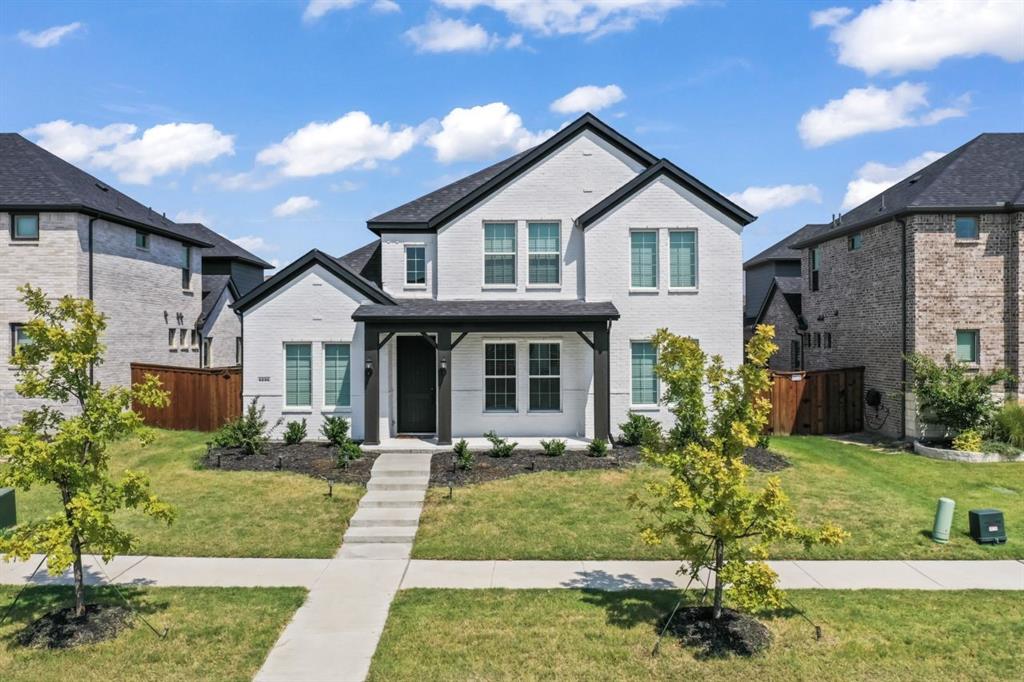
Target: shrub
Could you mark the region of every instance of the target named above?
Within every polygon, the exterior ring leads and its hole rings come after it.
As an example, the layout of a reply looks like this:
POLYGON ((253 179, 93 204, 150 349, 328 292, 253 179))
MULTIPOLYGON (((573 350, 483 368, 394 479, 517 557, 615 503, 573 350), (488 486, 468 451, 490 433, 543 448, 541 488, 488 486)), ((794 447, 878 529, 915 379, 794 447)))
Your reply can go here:
POLYGON ((630 411, 625 422, 619 425, 622 435, 621 439, 624 445, 634 446, 657 447, 663 439, 663 433, 661 424, 649 416, 630 411))
POLYGON ((307 430, 306 419, 304 418, 300 421, 291 421, 287 422, 285 431, 283 436, 284 442, 288 445, 295 445, 300 443, 307 437, 307 430))
POLYGON ((1024 404, 1017 402, 1006 402, 995 417, 994 438, 1010 444, 1016 448, 1024 448, 1024 404))
POLYGON ((981 451, 983 440, 981 434, 977 430, 971 429, 967 429, 958 434, 953 440, 953 447, 957 450, 972 452, 977 452, 981 451))
POLYGON ((982 442, 981 452, 998 454, 1007 457, 1016 457, 1024 454, 1024 449, 1016 447, 1008 443, 992 440, 987 440, 982 442))
MULTIPOLYGON (((247 407, 245 413, 237 419, 224 425, 215 435, 213 439, 214 444, 221 447, 237 447, 242 449, 245 454, 250 455, 264 452, 269 441, 268 428, 268 422, 264 417, 265 407, 259 404, 254 397, 247 407)), ((275 424, 275 428, 284 420, 280 419, 275 424)))
POLYGON ((608 443, 603 439, 597 438, 599 439, 593 439, 588 446, 588 455, 595 457, 602 457, 607 453, 608 447, 608 443))
POLYGON ((551 440, 541 440, 540 443, 545 454, 549 456, 563 456, 566 450, 566 441, 559 439, 553 439, 551 440))
POLYGON ((345 468, 352 461, 361 458, 362 454, 360 446, 353 441, 346 438, 345 441, 337 446, 337 465, 341 468, 345 468))
POLYGON ((466 470, 471 469, 474 462, 474 455, 470 450, 468 442, 463 438, 458 441, 453 447, 453 451, 456 457, 456 466, 461 470, 466 470))
POLYGON ((998 406, 991 392, 992 387, 998 383, 1009 379, 1010 375, 1004 369, 988 373, 973 371, 962 363, 956 362, 947 354, 943 366, 922 354, 914 354, 907 357, 909 367, 914 372, 913 389, 925 416, 933 418, 941 425, 954 432, 960 432, 970 429, 983 430, 991 424, 998 406))
POLYGON ((491 442, 492 447, 488 454, 493 457, 510 457, 518 444, 517 442, 510 442, 505 439, 498 436, 493 430, 485 434, 485 438, 491 442))
POLYGON ((321 433, 328 442, 336 447, 340 447, 348 441, 349 429, 349 423, 345 418, 329 416, 325 418, 321 428, 321 433))

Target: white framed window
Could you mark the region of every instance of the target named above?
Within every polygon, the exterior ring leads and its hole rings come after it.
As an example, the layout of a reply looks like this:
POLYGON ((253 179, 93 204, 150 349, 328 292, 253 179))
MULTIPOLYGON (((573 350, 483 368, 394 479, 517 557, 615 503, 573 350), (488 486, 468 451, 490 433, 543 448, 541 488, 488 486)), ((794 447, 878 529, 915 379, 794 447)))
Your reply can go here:
POLYGON ((410 287, 426 287, 426 247, 422 244, 407 244, 405 247, 406 285, 410 287))
POLYGON ((171 349, 175 349, 177 345, 177 338, 178 336, 177 329, 171 328, 168 331, 168 347, 171 349))
POLYGON ((517 411, 516 390, 517 379, 516 370, 516 342, 484 342, 484 407, 485 411, 494 411, 513 412, 517 411))
POLYGON ((980 361, 980 338, 979 330, 956 330, 956 359, 960 362, 972 364, 978 364, 980 361))
POLYGON ((326 408, 347 408, 351 406, 351 348, 349 343, 324 343, 324 402, 326 408))
POLYGON ((658 232, 654 230, 632 230, 630 236, 631 289, 654 290, 658 288, 658 232))
POLYGON ((189 332, 189 336, 190 348, 194 351, 199 350, 199 338, 196 330, 192 328, 189 332))
POLYGON ((669 230, 670 279, 670 289, 693 289, 697 288, 698 276, 697 232, 693 230, 669 230))
POLYGON ((150 234, 141 230, 135 230, 135 246, 140 249, 145 250, 149 250, 150 246, 150 234))
POLYGON ((561 411, 560 357, 561 342, 545 342, 529 342, 529 411, 561 411))
POLYGON ((514 286, 516 282, 516 222, 489 222, 484 224, 484 284, 491 286, 514 286))
POLYGON ((631 402, 633 406, 650 407, 656 406, 658 402, 658 381, 654 371, 657 358, 656 347, 649 341, 632 341, 631 346, 631 402))
POLYGON ((979 238, 979 225, 977 216, 955 216, 955 235, 957 239, 974 240, 979 238))
POLYGON ((184 350, 188 348, 187 341, 187 336, 188 330, 184 328, 180 328, 178 331, 179 336, 178 347, 184 350))
POLYGON ((528 222, 528 284, 533 285, 560 285, 561 244, 560 233, 560 222, 528 222))
POLYGON ((284 348, 285 360, 285 407, 311 407, 312 366, 311 355, 311 343, 286 343, 284 348))

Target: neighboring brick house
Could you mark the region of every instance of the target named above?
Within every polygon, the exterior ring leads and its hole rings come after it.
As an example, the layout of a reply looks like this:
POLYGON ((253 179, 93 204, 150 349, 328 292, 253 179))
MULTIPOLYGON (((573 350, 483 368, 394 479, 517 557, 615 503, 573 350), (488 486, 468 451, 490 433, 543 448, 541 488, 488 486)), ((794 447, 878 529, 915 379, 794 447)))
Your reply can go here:
POLYGON ((791 247, 792 245, 822 225, 809 224, 790 234, 749 259, 743 264, 744 276, 744 325, 749 333, 757 315, 763 308, 771 286, 776 278, 800 277, 801 271, 801 254, 799 250, 791 247))
POLYGON ((802 279, 798 276, 793 277, 774 277, 761 307, 748 327, 751 331, 756 324, 769 324, 775 327, 775 341, 780 350, 769 360, 769 368, 778 371, 797 371, 803 369, 803 334, 808 328, 802 313, 802 279))
POLYGON ((981 135, 830 223, 811 230, 791 246, 802 251, 802 313, 809 327, 804 335, 804 367, 809 370, 864 366, 864 388, 881 392, 882 406, 864 410, 867 427, 892 437, 917 436, 919 419, 913 394, 904 388, 910 380, 904 357, 916 351, 940 360, 948 354, 985 371, 1006 367, 1020 383, 1022 346, 1020 261, 1024 238, 1024 133, 992 133, 981 135))

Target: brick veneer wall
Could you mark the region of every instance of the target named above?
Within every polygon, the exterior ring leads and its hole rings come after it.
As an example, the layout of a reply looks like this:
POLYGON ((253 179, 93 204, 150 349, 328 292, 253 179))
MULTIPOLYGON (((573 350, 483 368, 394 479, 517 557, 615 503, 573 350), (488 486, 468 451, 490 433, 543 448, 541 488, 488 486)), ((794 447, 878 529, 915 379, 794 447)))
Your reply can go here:
POLYGON ((776 334, 775 341, 779 349, 769 362, 769 367, 774 370, 781 371, 793 371, 791 342, 795 341, 800 344, 801 340, 797 333, 798 319, 786 302, 782 293, 776 290, 773 294, 770 302, 760 323, 774 325, 776 334))

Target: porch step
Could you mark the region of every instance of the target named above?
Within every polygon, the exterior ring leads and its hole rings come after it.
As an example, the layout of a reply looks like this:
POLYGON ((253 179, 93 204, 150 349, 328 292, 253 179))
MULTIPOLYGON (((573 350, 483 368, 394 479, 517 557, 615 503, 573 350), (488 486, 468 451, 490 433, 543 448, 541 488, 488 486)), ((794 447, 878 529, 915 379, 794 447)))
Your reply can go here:
POLYGON ((425 497, 425 490, 369 490, 364 494, 359 503, 359 508, 402 508, 421 507, 425 497))
POLYGON ((375 527, 410 527, 415 528, 418 524, 421 508, 417 507, 387 508, 360 507, 352 517, 350 521, 350 528, 375 527))
POLYGON ((415 526, 350 527, 343 537, 343 545, 350 543, 357 544, 380 543, 412 543, 417 530, 415 526))
POLYGON ((429 475, 430 468, 420 469, 407 468, 394 468, 380 469, 374 468, 371 472, 373 477, 402 478, 422 478, 429 475))
POLYGON ((412 491, 425 490, 429 481, 429 477, 422 474, 417 477, 396 477, 372 475, 367 485, 367 491, 412 491))

